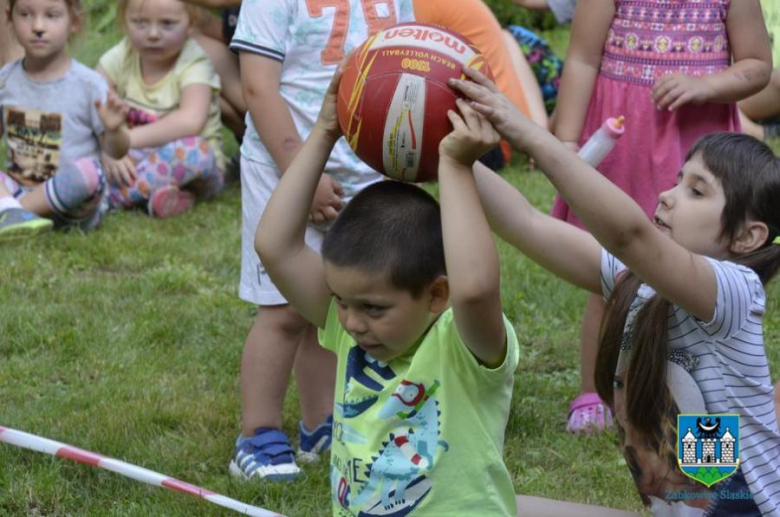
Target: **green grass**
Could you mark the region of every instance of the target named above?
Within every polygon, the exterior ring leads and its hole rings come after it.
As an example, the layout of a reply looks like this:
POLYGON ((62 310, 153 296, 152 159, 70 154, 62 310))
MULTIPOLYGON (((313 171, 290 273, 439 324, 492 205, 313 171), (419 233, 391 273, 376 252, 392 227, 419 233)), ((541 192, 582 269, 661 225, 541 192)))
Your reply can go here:
MULTIPOLYGON (((250 503, 293 516, 329 515, 330 502, 326 464, 306 468, 307 478, 290 484, 248 484, 232 480, 226 469, 239 424, 238 369, 243 343, 254 316, 254 308, 236 298, 240 251, 240 192, 234 184, 217 200, 197 206, 193 212, 174 220, 158 221, 134 212, 111 215, 97 232, 87 235, 76 232, 50 234, 38 239, 1 245, 0 253, 0 424, 52 438, 152 469, 250 503)), ((585 294, 558 280, 500 242, 504 309, 516 327, 522 351, 506 439, 505 458, 518 493, 597 504, 639 511, 641 507, 613 435, 573 436, 564 431, 567 405, 579 388, 579 324, 585 294)), ((184 495, 143 485, 112 473, 0 444, 0 515, 232 515, 209 504, 184 495)), ((76 55, 90 66, 118 37, 106 18, 109 1, 87 1, 93 23, 103 23, 105 32, 88 36, 76 55)), ((549 209, 554 192, 541 174, 524 172, 519 165, 506 177, 543 210, 549 209)), ((774 372, 780 364, 776 343, 780 337, 777 283, 771 290, 765 338, 774 372)), ((297 397, 293 386, 284 409, 284 428, 297 440, 297 397)))
MULTIPOLYGON (((0 424, 45 436, 150 468, 290 515, 326 514, 330 504, 325 466, 307 470, 308 479, 291 485, 248 485, 231 480, 225 469, 239 425, 238 368, 242 346, 255 310, 238 299, 240 195, 235 185, 216 201, 198 206, 192 213, 171 221, 155 221, 138 212, 111 215, 100 230, 91 234, 59 233, 3 246, 0 273, 0 388, 3 401, 0 424)), ((578 318, 584 295, 550 276, 501 244, 506 312, 515 323, 524 350, 507 437, 507 462, 520 492, 637 508, 626 469, 616 467, 619 457, 612 435, 576 439, 563 431, 566 406, 578 387, 578 318)), ((203 502, 144 486, 106 472, 2 445, 0 449, 0 514, 44 514, 181 515, 213 511, 203 502)), ((541 175, 514 173, 508 176, 540 205, 548 204, 553 192, 541 175)), ((285 428, 295 435, 297 411, 294 389, 285 410, 285 428)))

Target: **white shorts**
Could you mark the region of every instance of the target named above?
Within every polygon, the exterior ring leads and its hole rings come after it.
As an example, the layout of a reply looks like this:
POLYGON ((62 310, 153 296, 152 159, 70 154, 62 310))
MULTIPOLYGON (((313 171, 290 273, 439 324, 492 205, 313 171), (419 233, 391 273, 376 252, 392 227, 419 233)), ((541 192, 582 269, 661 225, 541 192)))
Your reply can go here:
MULTIPOLYGON (((239 288, 239 297, 243 300, 261 306, 283 305, 288 303, 273 283, 264 268, 254 248, 254 239, 257 225, 271 195, 278 183, 281 175, 276 167, 260 163, 246 158, 242 154, 240 163, 241 175, 242 207, 242 249, 241 272, 239 288)), ((325 232, 308 224, 305 234, 305 243, 314 250, 320 252, 325 232)))

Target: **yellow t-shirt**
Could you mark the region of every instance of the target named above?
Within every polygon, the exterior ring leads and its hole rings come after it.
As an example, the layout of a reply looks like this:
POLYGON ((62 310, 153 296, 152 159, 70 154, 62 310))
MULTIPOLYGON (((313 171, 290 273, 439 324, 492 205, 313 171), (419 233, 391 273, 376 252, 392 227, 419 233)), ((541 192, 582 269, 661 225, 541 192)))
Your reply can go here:
POLYGON ((150 114, 160 117, 179 108, 181 100, 181 92, 187 86, 193 84, 206 84, 213 88, 207 123, 200 135, 208 142, 214 151, 218 167, 224 171, 225 160, 222 148, 221 125, 221 116, 219 104, 220 80, 209 57, 194 40, 188 39, 184 46, 174 67, 163 79, 152 85, 145 84, 141 71, 140 55, 133 48, 128 39, 124 38, 121 42, 112 48, 101 57, 99 63, 114 85, 118 95, 132 107, 150 114))
POLYGON ((325 326, 318 335, 323 346, 338 356, 331 461, 331 486, 334 517, 391 514, 396 515, 466 517, 516 515, 516 507, 512 479, 503 461, 504 434, 509 414, 515 370, 519 359, 519 346, 513 326, 504 318, 507 340, 507 351, 503 364, 493 369, 481 366, 463 342, 456 328, 452 308, 441 314, 416 347, 387 363, 376 360, 360 348, 339 322, 336 302, 332 301, 325 326))

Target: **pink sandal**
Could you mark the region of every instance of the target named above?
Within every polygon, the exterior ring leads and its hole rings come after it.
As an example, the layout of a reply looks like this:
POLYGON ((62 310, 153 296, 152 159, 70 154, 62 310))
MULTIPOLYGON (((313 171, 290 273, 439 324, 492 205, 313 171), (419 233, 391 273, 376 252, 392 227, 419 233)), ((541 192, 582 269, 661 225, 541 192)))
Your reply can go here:
POLYGON ((610 408, 600 398, 596 392, 586 392, 581 394, 572 401, 569 408, 569 412, 567 430, 572 433, 577 434, 584 432, 588 433, 592 431, 602 431, 611 428, 613 417, 610 408))
POLYGON ((156 190, 149 200, 148 207, 149 215, 158 218, 164 218, 173 217, 184 213, 192 209, 195 203, 195 195, 188 191, 181 190, 175 186, 163 186, 156 190))

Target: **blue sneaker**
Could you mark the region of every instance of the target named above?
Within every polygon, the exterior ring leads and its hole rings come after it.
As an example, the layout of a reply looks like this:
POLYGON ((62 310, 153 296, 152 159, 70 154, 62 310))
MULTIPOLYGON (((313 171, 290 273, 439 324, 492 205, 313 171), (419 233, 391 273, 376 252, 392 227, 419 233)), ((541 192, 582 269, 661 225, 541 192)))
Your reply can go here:
POLYGON ((49 219, 40 217, 33 213, 20 208, 10 208, 0 212, 0 238, 7 238, 20 237, 28 235, 34 235, 52 229, 54 223, 49 219))
POLYGON ((247 438, 241 436, 237 438, 235 450, 229 468, 232 475, 247 480, 256 478, 274 481, 292 481, 302 472, 295 462, 294 452, 287 436, 281 430, 270 428, 261 428, 256 430, 254 436, 247 438))
POLYGON ((306 430, 303 421, 299 422, 300 439, 297 457, 301 462, 308 463, 319 461, 319 455, 329 450, 331 446, 332 438, 333 418, 331 414, 324 423, 320 425, 312 431, 306 430))

